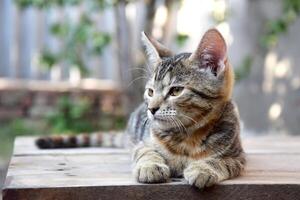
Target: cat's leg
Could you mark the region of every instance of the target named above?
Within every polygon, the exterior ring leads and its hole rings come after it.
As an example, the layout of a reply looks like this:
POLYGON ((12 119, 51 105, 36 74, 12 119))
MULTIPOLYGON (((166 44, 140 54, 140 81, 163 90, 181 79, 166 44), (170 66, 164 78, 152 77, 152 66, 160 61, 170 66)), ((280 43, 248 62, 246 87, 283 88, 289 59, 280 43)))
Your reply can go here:
POLYGON ((165 159, 161 156, 161 154, 151 147, 143 145, 139 145, 139 146, 135 148, 133 156, 135 166, 133 171, 134 175, 138 182, 147 183, 160 183, 165 182, 169 179, 170 175, 170 170, 166 163, 165 159))
POLYGON ((237 158, 216 158, 201 160, 194 161, 190 162, 186 169, 184 171, 184 177, 188 182, 190 184, 200 188, 208 187, 227 179, 232 178, 238 176, 241 172, 243 168, 245 160, 241 157, 237 158))

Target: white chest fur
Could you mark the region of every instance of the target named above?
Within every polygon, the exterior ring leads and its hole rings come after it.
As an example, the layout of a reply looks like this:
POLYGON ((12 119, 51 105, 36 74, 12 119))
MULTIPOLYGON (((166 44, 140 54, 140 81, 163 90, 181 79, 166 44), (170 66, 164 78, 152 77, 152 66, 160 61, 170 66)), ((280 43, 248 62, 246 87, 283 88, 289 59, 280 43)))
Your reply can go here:
MULTIPOLYGON (((170 167, 172 174, 172 176, 177 177, 182 176, 183 174, 183 170, 187 167, 190 162, 201 159, 200 155, 198 158, 194 158, 191 156, 187 157, 189 156, 175 154, 169 151, 164 145, 160 143, 156 137, 155 138, 151 132, 150 135, 150 141, 148 141, 150 144, 152 146, 164 157, 166 161, 168 166, 170 167)), ((205 150, 204 147, 198 146, 199 147, 194 147, 188 146, 184 144, 180 144, 177 148, 184 149, 192 155, 194 154, 195 155, 200 154, 205 150)))
POLYGON ((183 171, 187 166, 189 162, 193 160, 194 159, 189 158, 186 156, 178 155, 174 154, 169 151, 162 145, 157 141, 154 140, 152 144, 153 144, 156 150, 158 150, 160 154, 164 157, 166 161, 168 166, 169 166, 173 177, 180 177, 183 175, 183 171))

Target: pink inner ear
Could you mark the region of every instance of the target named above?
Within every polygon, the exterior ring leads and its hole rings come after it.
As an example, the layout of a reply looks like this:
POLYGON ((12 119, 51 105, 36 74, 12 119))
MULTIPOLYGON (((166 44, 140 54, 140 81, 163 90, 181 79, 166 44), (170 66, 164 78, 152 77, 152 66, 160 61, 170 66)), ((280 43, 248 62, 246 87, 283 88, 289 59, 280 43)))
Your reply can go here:
POLYGON ((220 33, 215 29, 209 29, 204 35, 197 49, 191 56, 192 59, 198 61, 200 65, 199 67, 203 68, 210 67, 215 74, 219 71, 219 68, 224 66, 224 62, 226 58, 226 45, 225 41, 220 33))

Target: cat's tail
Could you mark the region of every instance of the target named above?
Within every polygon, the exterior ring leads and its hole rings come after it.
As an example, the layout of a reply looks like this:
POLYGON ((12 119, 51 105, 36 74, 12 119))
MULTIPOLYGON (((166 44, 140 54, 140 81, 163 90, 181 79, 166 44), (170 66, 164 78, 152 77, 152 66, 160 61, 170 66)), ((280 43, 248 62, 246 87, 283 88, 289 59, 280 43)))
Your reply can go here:
POLYGON ((35 142, 37 146, 41 149, 46 149, 67 148, 91 147, 115 147, 119 148, 124 147, 124 134, 120 132, 108 132, 104 133, 102 132, 99 132, 95 133, 88 134, 68 135, 60 135, 44 136, 37 138, 35 142))

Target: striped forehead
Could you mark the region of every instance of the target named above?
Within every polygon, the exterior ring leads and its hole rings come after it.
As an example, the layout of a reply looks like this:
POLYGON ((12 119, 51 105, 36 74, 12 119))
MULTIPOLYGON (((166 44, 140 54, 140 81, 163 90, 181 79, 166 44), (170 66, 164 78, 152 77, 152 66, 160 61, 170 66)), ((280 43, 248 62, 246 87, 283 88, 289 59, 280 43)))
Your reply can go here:
POLYGON ((174 67, 174 64, 172 58, 168 58, 164 60, 158 65, 158 66, 155 73, 154 80, 157 81, 162 81, 166 75, 166 74, 170 74, 170 73, 174 67))
POLYGON ((151 86, 159 90, 163 90, 165 87, 170 85, 172 81, 173 82, 174 82, 174 78, 176 77, 172 77, 170 72, 167 72, 163 78, 164 79, 157 81, 159 80, 155 80, 154 76, 151 81, 149 83, 151 86))
MULTIPOLYGON (((168 73, 168 76, 170 76, 169 79, 172 78, 171 75, 172 70, 179 65, 180 61, 189 57, 190 55, 190 53, 184 53, 176 55, 173 57, 165 58, 158 66, 155 73, 154 80, 156 81, 160 81, 164 80, 168 73)), ((168 77, 167 78, 168 80, 168 77)))

